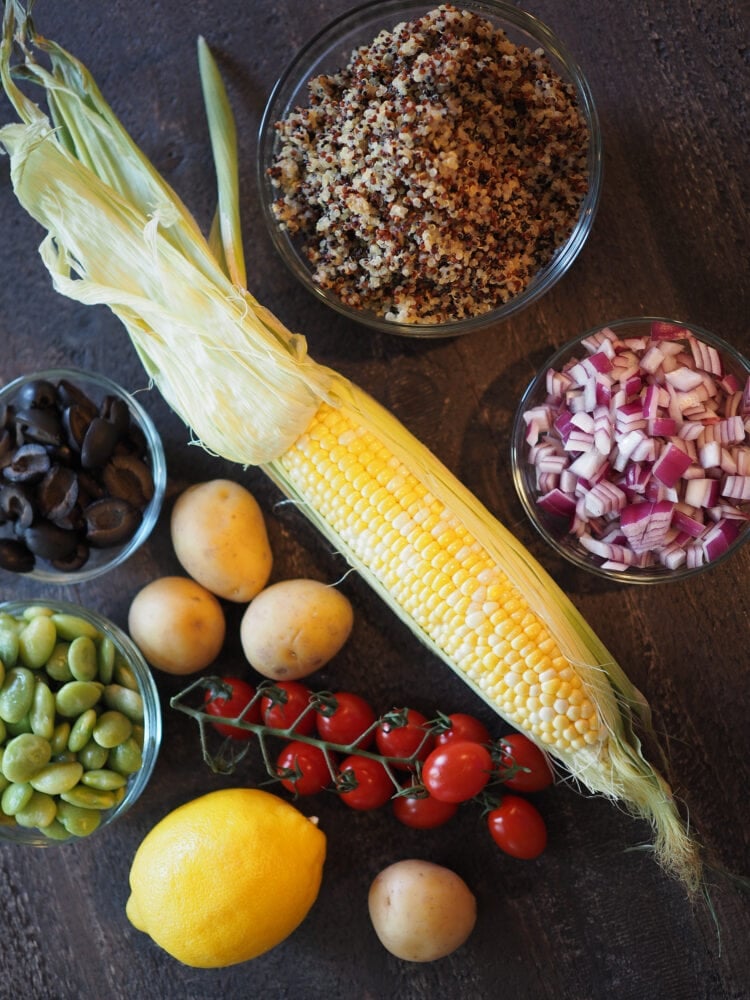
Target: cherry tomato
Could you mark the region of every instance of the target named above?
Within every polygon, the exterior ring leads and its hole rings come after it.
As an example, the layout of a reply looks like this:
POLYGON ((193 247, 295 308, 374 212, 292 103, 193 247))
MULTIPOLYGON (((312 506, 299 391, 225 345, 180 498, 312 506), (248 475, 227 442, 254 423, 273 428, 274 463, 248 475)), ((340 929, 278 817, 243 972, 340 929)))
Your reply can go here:
POLYGON ((542 750, 527 737, 520 733, 513 733, 502 738, 501 743, 504 752, 501 761, 501 768, 523 768, 504 780, 505 786, 513 790, 527 793, 540 791, 550 786, 555 778, 550 765, 542 750))
MULTIPOLYGON (((281 729, 289 729, 294 724, 309 703, 311 693, 308 687, 297 681, 281 681, 274 684, 283 694, 284 701, 277 699, 275 693, 264 695, 261 699, 261 713, 264 724, 272 728, 281 729)), ((301 735, 309 735, 314 731, 315 723, 315 714, 311 711, 305 715, 295 727, 295 731, 301 735)))
MULTIPOLYGON (((231 688, 231 693, 228 698, 220 694, 215 696, 211 690, 206 691, 204 707, 206 713, 211 716, 237 719, 255 696, 256 692, 255 688, 246 681, 235 677, 223 677, 222 682, 231 688)), ((212 722, 213 727, 224 736, 240 740, 247 740, 252 739, 254 734, 248 730, 222 723, 212 722)), ((242 715, 243 721, 255 724, 260 722, 261 716, 260 704, 256 702, 249 710, 242 715)))
POLYGON ((485 744, 490 744, 491 736, 486 726, 478 719, 468 714, 462 713, 453 713, 447 717, 450 727, 436 733, 436 745, 443 745, 456 740, 463 740, 485 744))
POLYGON ((487 819, 489 831, 497 846, 506 853, 516 858, 530 860, 539 856, 545 849, 547 842, 547 830, 543 817, 532 803, 520 796, 506 795, 498 806, 489 813, 487 819))
MULTIPOLYGON (((434 746, 434 736, 426 734, 426 727, 430 722, 423 714, 413 709, 405 710, 393 710, 393 714, 403 715, 406 724, 401 725, 387 720, 381 723, 376 729, 376 745, 380 754, 387 757, 400 758, 411 758, 421 746, 415 759, 424 761, 434 746)), ((413 769, 413 764, 393 764, 403 770, 413 769)))
POLYGON ((283 786, 289 791, 301 796, 307 796, 317 794, 332 783, 333 779, 324 753, 319 747, 299 741, 292 741, 283 748, 276 761, 277 770, 283 786))
POLYGON ((490 778, 493 766, 491 754, 485 746, 471 741, 455 741, 436 748, 429 755, 422 766, 422 780, 426 788, 435 798, 445 802, 459 803, 472 798, 484 788, 490 778))
POLYGON ((458 803, 443 802, 428 793, 411 795, 399 795, 393 798, 393 812, 396 819, 406 826, 417 829, 431 829, 442 826, 454 816, 458 809, 458 803))
POLYGON ((347 776, 346 783, 342 785, 342 789, 348 787, 348 781, 353 778, 356 786, 340 791, 340 799, 351 808, 362 811, 375 809, 384 805, 395 793, 395 788, 386 770, 380 762, 371 758, 352 755, 343 761, 340 768, 340 775, 347 776))
POLYGON ((375 735, 374 728, 363 741, 357 739, 374 724, 377 718, 374 711, 367 701, 358 695, 347 692, 339 692, 334 695, 336 706, 332 713, 319 709, 316 713, 316 722, 317 730, 321 738, 329 742, 346 746, 355 743, 358 749, 367 749, 374 741, 375 735))

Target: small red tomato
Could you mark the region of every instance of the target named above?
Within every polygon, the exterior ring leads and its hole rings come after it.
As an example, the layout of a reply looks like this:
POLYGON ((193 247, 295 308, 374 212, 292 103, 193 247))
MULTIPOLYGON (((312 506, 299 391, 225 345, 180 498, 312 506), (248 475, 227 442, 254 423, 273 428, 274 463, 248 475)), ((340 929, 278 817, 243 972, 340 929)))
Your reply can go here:
POLYGON ((548 760, 540 748, 522 733, 513 733, 502 738, 501 743, 503 754, 501 760, 501 778, 503 769, 521 768, 510 777, 503 779, 506 786, 512 790, 527 793, 540 791, 550 786, 555 778, 548 760))
MULTIPOLYGON (((430 721, 423 714, 413 709, 394 710, 390 714, 395 717, 403 718, 404 724, 399 725, 397 721, 384 720, 376 729, 376 745, 380 754, 387 757, 407 759, 415 756, 415 760, 424 761, 434 746, 434 737, 426 731, 430 721)), ((413 763, 393 764, 404 771, 413 769, 413 763)))
MULTIPOLYGON (((206 713, 210 716, 237 719, 242 715, 242 720, 255 724, 259 723, 261 718, 260 704, 256 701, 246 712, 245 710, 256 695, 256 689, 246 681, 235 677, 225 677, 220 679, 231 691, 230 695, 215 694, 210 690, 206 691, 204 707, 206 713)), ((223 723, 212 722, 213 727, 224 736, 239 740, 250 740, 254 735, 251 731, 223 723)))
POLYGON ((443 802, 428 793, 422 793, 413 795, 404 794, 393 797, 393 814, 405 826, 416 829, 431 829, 439 827, 446 823, 454 816, 458 809, 458 803, 443 802))
POLYGON ((314 712, 310 711, 297 722, 301 714, 307 707, 310 701, 311 692, 308 687, 297 681, 283 681, 275 683, 269 693, 261 697, 261 714, 265 725, 277 729, 286 730, 294 726, 294 731, 301 735, 309 735, 314 731, 315 723, 314 712))
POLYGON ((547 842, 547 829, 543 817, 532 803, 520 796, 506 795, 498 806, 489 813, 487 819, 489 831, 497 846, 506 853, 518 859, 530 860, 539 856, 545 849, 547 842))
POLYGON ((491 775, 493 766, 491 754, 485 746, 471 741, 455 741, 436 748, 429 755, 422 766, 422 780, 425 787, 435 798, 445 802, 459 803, 471 799, 485 787, 491 775))
POLYGON ((356 744, 358 749, 367 749, 375 739, 374 724, 377 718, 373 709, 365 699, 356 694, 345 692, 339 692, 334 695, 336 705, 334 709, 317 709, 316 714, 316 722, 317 730, 321 738, 329 742, 345 746, 356 744), (368 736, 363 740, 357 739, 370 728, 368 736))
POLYGON ((363 811, 375 809, 384 805, 395 793, 395 787, 383 765, 375 759, 352 755, 342 762, 339 772, 344 779, 340 789, 340 797, 350 808, 363 811))
POLYGON ((276 768, 282 784, 287 790, 301 796, 307 796, 319 793, 333 781, 325 755, 319 747, 299 741, 292 741, 283 748, 276 761, 276 768))
POLYGON ((463 740, 485 744, 491 743, 491 736, 486 726, 478 719, 468 714, 462 713, 452 713, 447 718, 450 726, 436 734, 436 745, 443 745, 453 741, 463 740))

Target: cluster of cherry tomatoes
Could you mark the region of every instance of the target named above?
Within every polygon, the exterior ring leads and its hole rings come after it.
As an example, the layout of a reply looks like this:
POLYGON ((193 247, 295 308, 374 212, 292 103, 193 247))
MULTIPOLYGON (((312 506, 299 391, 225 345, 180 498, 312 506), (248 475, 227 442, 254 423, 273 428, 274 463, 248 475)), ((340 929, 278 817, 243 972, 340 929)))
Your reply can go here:
POLYGON ((296 796, 311 796, 331 788, 349 808, 370 811, 390 803, 394 815, 404 826, 430 830, 450 821, 462 803, 475 799, 485 805, 488 830, 499 848, 516 858, 533 859, 543 852, 547 842, 547 827, 537 807, 524 796, 547 788, 554 779, 548 760, 535 744, 521 733, 512 733, 495 740, 480 719, 460 712, 430 720, 415 708, 394 709, 379 717, 367 700, 352 692, 316 693, 298 680, 262 685, 258 690, 241 678, 227 677, 208 682, 202 708, 216 730, 232 740, 248 741, 259 735, 268 772, 296 796), (283 736, 282 750, 269 759, 264 736, 283 736), (242 723, 233 726, 226 719, 242 723))

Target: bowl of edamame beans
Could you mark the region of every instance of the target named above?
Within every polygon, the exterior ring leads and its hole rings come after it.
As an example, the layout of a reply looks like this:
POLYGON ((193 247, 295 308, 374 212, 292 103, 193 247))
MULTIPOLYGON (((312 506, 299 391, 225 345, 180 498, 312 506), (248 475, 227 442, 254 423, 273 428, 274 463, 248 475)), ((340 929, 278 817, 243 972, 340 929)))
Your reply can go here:
POLYGON ((158 694, 150 669, 135 644, 120 628, 97 612, 65 601, 33 599, 0 603, 0 841, 42 846, 74 842, 108 826, 129 810, 143 792, 151 776, 161 743, 162 723, 158 694))

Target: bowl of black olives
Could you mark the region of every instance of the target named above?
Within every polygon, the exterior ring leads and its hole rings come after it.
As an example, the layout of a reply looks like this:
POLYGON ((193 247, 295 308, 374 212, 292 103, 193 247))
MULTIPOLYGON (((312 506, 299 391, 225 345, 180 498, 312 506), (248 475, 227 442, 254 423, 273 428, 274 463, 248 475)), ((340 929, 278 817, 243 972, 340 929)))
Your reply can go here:
POLYGON ((166 465, 161 441, 151 418, 135 398, 104 375, 60 367, 17 378, 0 389, 0 570, 55 584, 77 583, 92 579, 126 561, 149 536, 159 516, 166 486, 166 465))

